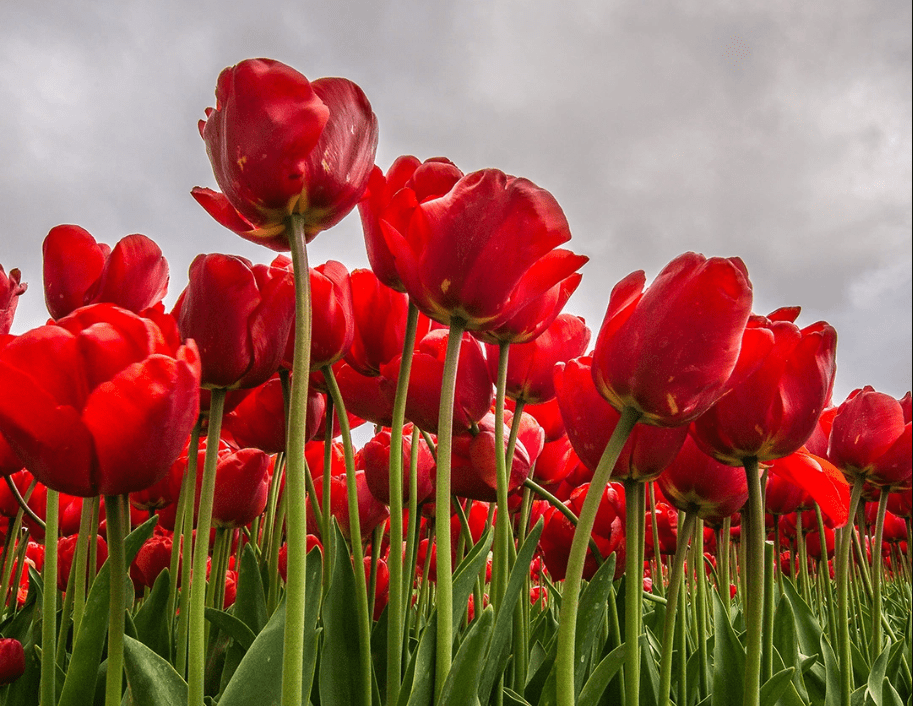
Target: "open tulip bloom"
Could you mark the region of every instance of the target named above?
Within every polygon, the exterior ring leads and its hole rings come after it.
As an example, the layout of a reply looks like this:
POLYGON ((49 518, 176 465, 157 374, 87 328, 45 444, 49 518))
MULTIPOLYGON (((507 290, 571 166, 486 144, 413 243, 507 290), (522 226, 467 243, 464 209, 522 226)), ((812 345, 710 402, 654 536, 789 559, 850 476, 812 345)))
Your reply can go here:
POLYGON ((264 263, 222 252, 196 256, 171 313, 162 304, 171 277, 162 247, 138 233, 107 247, 78 225, 56 225, 41 242, 47 324, 11 335, 19 298, 29 295, 19 269, 0 270, 0 703, 12 706, 334 704, 369 706, 414 704, 837 705, 908 703, 913 695, 910 667, 911 402, 862 386, 837 406, 832 402, 838 336, 825 321, 798 326, 799 306, 752 314, 753 288, 744 261, 687 252, 671 260, 650 284, 641 270, 616 281, 598 332, 566 309, 589 259, 568 249, 572 222, 546 188, 491 167, 466 173, 445 157, 398 157, 385 172, 375 164, 379 123, 362 89, 346 78, 309 79, 271 59, 248 59, 224 70, 199 128, 218 190, 196 187, 191 195, 220 225, 264 247, 264 263), (310 267, 306 245, 358 206, 369 270, 332 261, 310 267), (374 426, 357 444, 353 428, 365 421, 374 426))

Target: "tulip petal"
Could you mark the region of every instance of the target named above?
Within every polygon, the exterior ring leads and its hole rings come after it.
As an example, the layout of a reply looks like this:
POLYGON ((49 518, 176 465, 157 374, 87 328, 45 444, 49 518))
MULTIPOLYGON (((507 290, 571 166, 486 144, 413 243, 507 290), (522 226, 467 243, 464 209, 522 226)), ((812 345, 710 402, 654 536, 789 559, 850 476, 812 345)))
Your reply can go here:
POLYGON ((850 494, 849 487, 842 473, 830 462, 814 455, 799 451, 776 461, 771 467, 771 472, 775 473, 806 490, 820 507, 823 513, 833 521, 835 527, 842 527, 848 522, 850 494))
POLYGON ((48 310, 52 318, 59 319, 86 303, 85 296, 88 291, 100 277, 105 267, 106 252, 85 229, 74 225, 61 225, 53 228, 46 237, 43 244, 43 268, 45 299, 48 310))
POLYGON ((116 244, 106 262, 104 270, 95 286, 86 293, 90 301, 110 302, 134 312, 138 312, 162 300, 167 292, 169 277, 168 265, 158 245, 145 235, 135 234, 124 237, 116 244))

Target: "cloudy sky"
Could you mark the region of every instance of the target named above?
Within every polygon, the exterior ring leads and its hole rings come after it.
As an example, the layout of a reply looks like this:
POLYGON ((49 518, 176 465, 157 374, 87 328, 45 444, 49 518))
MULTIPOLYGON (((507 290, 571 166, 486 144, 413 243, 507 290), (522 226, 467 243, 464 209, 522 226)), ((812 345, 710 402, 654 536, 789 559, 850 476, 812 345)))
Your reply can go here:
MULTIPOLYGON (((381 127, 377 162, 385 169, 400 154, 449 157, 466 172, 490 166, 530 179, 555 194, 572 227, 571 249, 590 256, 581 287, 567 308, 598 329, 613 283, 637 268, 654 277, 667 261, 686 250, 744 258, 753 281, 758 314, 786 305, 802 305, 801 325, 825 318, 839 330, 837 398, 866 383, 898 397, 911 387, 911 5, 908 0, 708 0, 655 3, 632 0, 521 0, 346 2, 117 2, 69 3, 0 3, 0 264, 21 269, 30 289, 22 299, 13 332, 19 333, 45 320, 41 273, 41 241, 53 225, 75 222, 109 245, 128 233, 142 232, 159 242, 172 268, 169 306, 184 286, 189 262, 199 252, 232 252, 266 263, 273 253, 241 240, 212 221, 188 194, 194 185, 216 186, 195 124, 210 104, 219 70, 250 56, 283 60, 310 78, 341 75, 358 82, 371 101, 381 127)), ((352 268, 367 265, 357 214, 317 238, 311 246, 311 264, 337 258, 352 268)))

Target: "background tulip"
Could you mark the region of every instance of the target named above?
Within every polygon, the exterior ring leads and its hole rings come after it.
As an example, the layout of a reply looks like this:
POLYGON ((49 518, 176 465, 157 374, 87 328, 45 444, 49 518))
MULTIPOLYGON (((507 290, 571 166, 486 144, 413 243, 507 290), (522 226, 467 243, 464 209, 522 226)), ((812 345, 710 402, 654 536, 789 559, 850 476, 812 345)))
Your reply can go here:
POLYGON ((19 298, 27 289, 27 284, 21 282, 21 271, 15 268, 7 274, 0 264, 0 335, 8 334, 17 308, 19 298))

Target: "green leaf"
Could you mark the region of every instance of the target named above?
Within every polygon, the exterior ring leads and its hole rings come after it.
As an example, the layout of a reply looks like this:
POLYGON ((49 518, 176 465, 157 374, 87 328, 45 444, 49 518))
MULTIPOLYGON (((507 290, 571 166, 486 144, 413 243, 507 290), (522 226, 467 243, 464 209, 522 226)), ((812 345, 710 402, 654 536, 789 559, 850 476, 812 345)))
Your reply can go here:
POLYGON ((825 706, 838 706, 841 702, 841 680, 840 669, 836 655, 825 635, 822 634, 820 641, 820 648, 824 663, 825 673, 825 706))
POLYGON ((713 607, 714 621, 713 675, 711 701, 712 706, 728 706, 742 703, 745 662, 745 651, 730 622, 728 614, 717 592, 712 592, 714 603, 713 607))
POLYGON ((134 622, 137 633, 137 639, 166 660, 171 660, 171 621, 167 620, 167 607, 171 582, 169 569, 165 569, 157 577, 150 595, 146 599, 134 618, 134 622))
POLYGON ((882 693, 883 703, 884 706, 903 706, 903 702, 899 694, 895 689, 887 677, 883 681, 882 693))
MULTIPOLYGON (((238 666, 219 700, 219 706, 278 706, 281 698, 286 606, 284 599, 255 639, 238 666)), ((312 603, 319 604, 321 566, 319 552, 314 550, 307 555, 306 577, 307 607, 305 615, 304 656, 302 667, 303 693, 307 696, 310 692, 314 667, 313 658, 308 656, 317 649, 312 644, 318 639, 314 627, 316 621, 316 608, 311 607, 312 603)))
POLYGON ((255 553, 251 544, 246 544, 242 552, 235 602, 232 607, 233 615, 243 621, 256 636, 266 624, 268 620, 265 591, 255 553))
POLYGON ((867 680, 867 690, 869 695, 876 706, 883 706, 882 687, 885 679, 890 651, 885 649, 878 656, 873 665, 867 680))
MULTIPOLYGON (((459 625, 464 612, 468 604, 468 600, 477 579, 488 558, 489 551, 493 536, 493 528, 490 528, 472 548, 462 561, 454 574, 452 587, 453 603, 453 625, 459 625)), ((454 630, 454 638, 458 631, 454 630)))
MULTIPOLYGON (((61 695, 57 706, 83 706, 92 702, 95 691, 96 679, 104 648, 108 625, 108 608, 110 596, 110 568, 107 560, 97 574, 87 599, 79 631, 74 643, 73 649, 61 695)), ((151 537, 158 517, 154 516, 130 533, 125 540, 125 559, 128 567, 143 543, 151 537)))
POLYGON ((359 633, 358 616, 355 607, 357 603, 355 576, 351 558, 348 553, 347 545, 337 526, 335 532, 333 568, 330 586, 324 599, 323 612, 324 640, 320 658, 319 681, 321 706, 349 706, 366 702, 370 695, 361 693, 359 685, 353 678, 360 665, 359 633))
POLYGON ((528 574, 530 564, 543 528, 543 522, 541 517, 525 540, 517 556, 509 577, 502 607, 496 619, 491 642, 484 665, 479 690, 479 700, 483 703, 488 703, 494 683, 504 671, 509 657, 513 614, 512 608, 518 600, 528 574))
POLYGON ((478 684, 482 673, 481 666, 486 656, 488 644, 494 622, 494 609, 488 605, 470 626, 458 650, 441 691, 437 706, 463 706, 478 701, 478 684))
POLYGON ((601 634, 603 621, 605 617, 608 599, 612 591, 617 556, 613 553, 607 558, 584 588, 579 603, 575 634, 575 691, 578 695, 587 672, 587 656, 591 654, 597 637, 601 634))
POLYGON ((773 675, 766 683, 762 685, 760 693, 760 702, 761 706, 775 706, 781 696, 787 689, 791 683, 791 679, 796 669, 795 667, 788 667, 773 675))
POLYGON ((205 608, 205 618, 234 640, 246 651, 252 646, 256 636, 247 624, 230 613, 210 608, 205 608))
POLYGON ((625 645, 621 644, 600 661, 587 680, 578 697, 578 706, 597 706, 603 694, 611 681, 624 663, 625 657, 625 645))
POLYGON ((433 612, 421 635, 421 638, 408 667, 400 694, 399 706, 431 706, 434 694, 434 678, 436 658, 436 631, 437 613, 433 612), (407 689, 407 683, 412 685, 407 689))
POLYGON ((125 635, 124 640, 124 664, 130 697, 128 703, 132 706, 185 706, 188 697, 187 684, 174 669, 171 664, 141 642, 125 635))
POLYGON ((788 600, 794 614, 796 634, 800 650, 804 655, 816 655, 819 651, 822 631, 815 614, 808 605, 797 592, 791 581, 783 581, 784 594, 788 600))
POLYGON ((514 691, 506 687, 502 691, 504 706, 531 706, 531 704, 525 699, 514 691))

